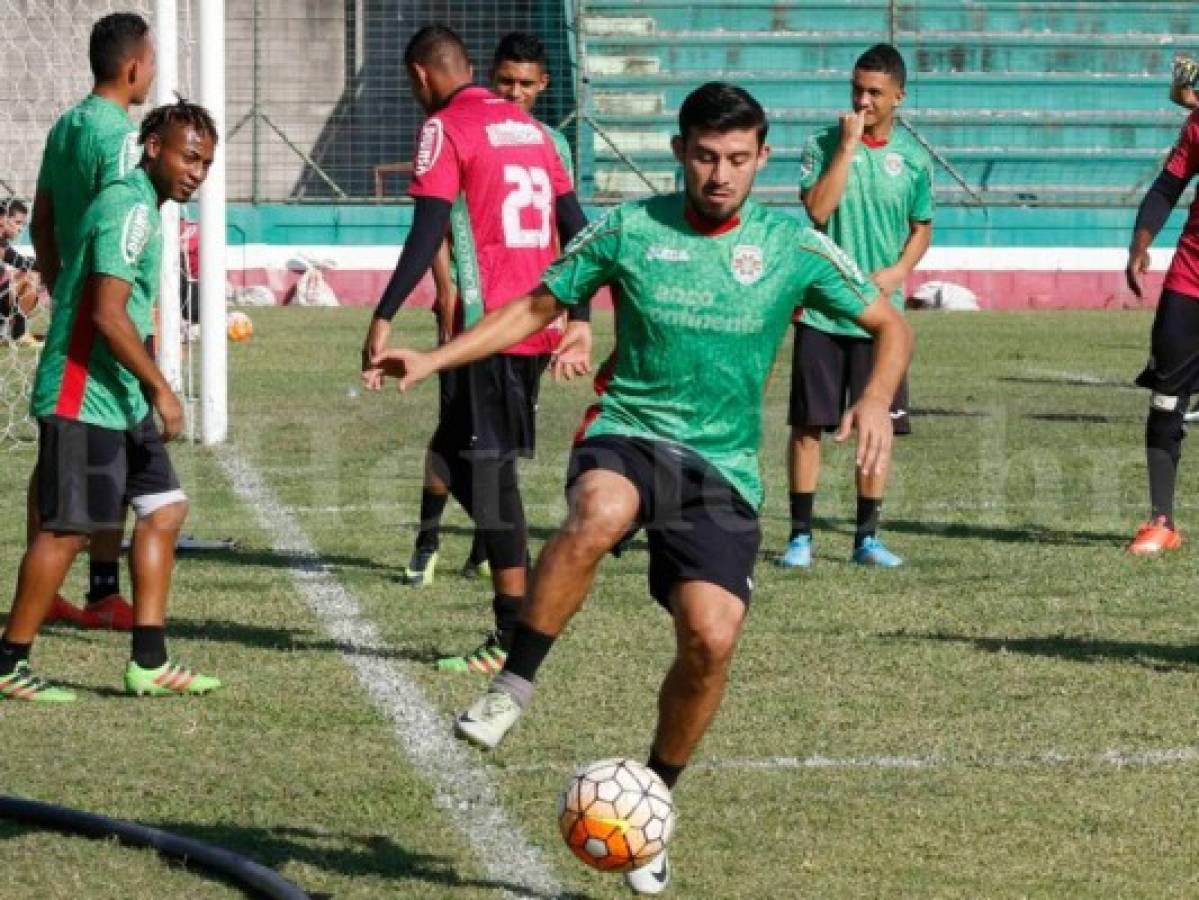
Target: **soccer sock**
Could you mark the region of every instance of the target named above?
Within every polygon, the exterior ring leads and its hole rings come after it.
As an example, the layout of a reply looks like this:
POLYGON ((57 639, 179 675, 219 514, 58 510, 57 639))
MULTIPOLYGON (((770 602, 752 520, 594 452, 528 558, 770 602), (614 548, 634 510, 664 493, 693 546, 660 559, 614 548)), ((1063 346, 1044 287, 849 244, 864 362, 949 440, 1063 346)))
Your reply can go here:
POLYGON ((815 492, 791 492, 789 496, 791 521, 791 532, 788 540, 792 540, 798 536, 811 534, 815 492))
POLYGON ((0 641, 0 676, 5 676, 11 674, 19 663, 28 659, 32 645, 11 642, 5 639, 0 641))
POLYGON ((1149 447, 1146 454, 1147 458, 1151 507, 1150 521, 1164 515, 1170 528, 1174 527, 1173 514, 1176 478, 1177 474, 1177 461, 1166 451, 1157 448, 1149 447))
POLYGON ((132 630, 132 659, 140 667, 144 669, 155 669, 167 662, 167 656, 165 642, 165 626, 139 626, 135 625, 132 630))
POLYGON ((512 696, 521 708, 525 709, 531 701, 534 690, 533 683, 505 669, 500 672, 493 680, 491 684, 491 690, 500 690, 512 696))
POLYGON ((479 565, 487 560, 487 556, 485 544, 479 531, 476 529, 473 535, 472 542, 468 558, 469 563, 475 565, 479 565))
POLYGON ((659 757, 656 751, 651 749, 647 767, 659 775, 668 787, 673 789, 686 765, 675 765, 667 763, 659 757))
POLYGON ((857 501, 856 526, 855 533, 855 547, 861 546, 865 539, 874 536, 878 530, 882 502, 882 498, 869 498, 858 496, 857 501))
POLYGON ((88 603, 94 603, 104 599, 111 595, 119 593, 119 563, 115 561, 109 562, 93 560, 89 563, 89 588, 86 599, 88 603))
POLYGON ((524 598, 519 596, 496 594, 493 600, 493 610, 496 626, 496 633, 501 646, 506 652, 512 648, 512 644, 524 598))
POLYGON ((436 493, 425 488, 421 494, 420 513, 420 529, 416 541, 417 550, 436 551, 439 546, 439 539, 440 521, 448 500, 448 493, 436 493))
POLYGON ((535 682, 536 674, 557 638, 540 632, 523 623, 516 623, 509 651, 504 667, 504 672, 509 673, 529 683, 535 682))

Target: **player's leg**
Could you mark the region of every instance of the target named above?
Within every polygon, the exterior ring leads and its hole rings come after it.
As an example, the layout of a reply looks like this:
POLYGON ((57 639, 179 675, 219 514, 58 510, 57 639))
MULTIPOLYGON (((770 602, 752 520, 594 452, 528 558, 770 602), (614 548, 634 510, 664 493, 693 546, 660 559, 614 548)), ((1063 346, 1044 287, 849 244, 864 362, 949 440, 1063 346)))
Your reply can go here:
POLYGON ((152 415, 126 434, 129 469, 126 491, 135 519, 129 558, 132 580, 134 618, 131 657, 125 672, 124 682, 127 691, 139 695, 159 696, 206 693, 221 686, 218 679, 192 671, 168 658, 165 638, 166 612, 175 562, 175 547, 188 511, 188 500, 180 485, 152 415))
POLYGON ((629 455, 623 441, 603 438, 581 443, 572 454, 568 479, 568 511, 566 520, 541 550, 533 578, 529 600, 522 611, 505 664, 485 695, 457 718, 456 734, 485 749, 494 749, 532 699, 536 673, 559 635, 583 603, 591 587, 600 561, 636 526, 642 499, 634 480, 640 463, 629 455))
MULTIPOLYGON (((30 476, 26 497, 26 547, 31 547, 41 530, 40 515, 38 511, 38 470, 36 464, 30 476)), ((61 622, 69 622, 73 624, 82 625, 83 612, 63 596, 60 592, 56 591, 54 598, 44 618, 44 623, 61 622)), ((86 535, 84 541, 85 546, 87 542, 86 535)))
POLYGON ((778 560, 779 565, 789 568, 806 568, 811 565, 813 512, 821 465, 821 438, 824 431, 839 424, 845 393, 846 367, 844 351, 834 337, 801 324, 797 325, 792 360, 792 375, 788 418, 791 428, 788 451, 791 527, 787 548, 778 560))
POLYGON ((1185 431, 1184 417, 1187 409, 1189 395, 1199 381, 1199 299, 1164 289, 1159 302, 1152 329, 1150 363, 1137 378, 1137 384, 1152 391, 1146 420, 1145 439, 1150 501, 1150 516, 1127 546, 1129 552, 1142 555, 1150 555, 1180 547, 1182 539, 1174 520, 1175 485, 1185 431))
POLYGON ((455 401, 460 373, 456 370, 439 373, 439 414, 437 428, 426 450, 420 509, 419 527, 410 561, 401 573, 404 582, 416 586, 433 584, 440 543, 440 524, 450 493, 451 474, 448 461, 444 456, 445 449, 449 444, 447 432, 453 427, 454 417, 462 415, 461 400, 455 401))
MULTIPOLYGON (((887 548, 878 536, 882 505, 891 470, 888 465, 880 472, 865 474, 859 470, 856 474, 857 499, 854 541, 852 559, 859 564, 886 567, 899 567, 903 560, 887 548)), ((874 344, 872 340, 848 338, 845 341, 848 366, 848 400, 850 404, 857 402, 868 381, 873 366, 874 344)), ((896 436, 910 434, 907 381, 906 376, 892 402, 891 416, 893 430, 896 436)))

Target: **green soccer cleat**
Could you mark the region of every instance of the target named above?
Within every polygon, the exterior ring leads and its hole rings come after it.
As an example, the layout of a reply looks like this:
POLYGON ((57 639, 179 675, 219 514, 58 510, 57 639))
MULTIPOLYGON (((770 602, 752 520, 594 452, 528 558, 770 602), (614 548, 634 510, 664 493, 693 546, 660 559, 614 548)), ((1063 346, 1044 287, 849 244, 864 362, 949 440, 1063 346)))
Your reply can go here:
POLYGON ((491 570, 489 562, 485 558, 481 560, 467 559, 462 566, 461 573, 462 577, 469 579, 486 579, 491 577, 491 570))
POLYGON ((72 691, 54 686, 45 680, 34 674, 27 660, 21 660, 12 672, 4 676, 0 676, 0 697, 42 704, 62 704, 74 702, 76 696, 72 691))
POLYGON ((124 676, 126 692, 140 696, 160 696, 201 695, 209 693, 221 687, 221 682, 217 678, 197 673, 169 660, 160 667, 153 669, 144 669, 131 660, 126 669, 124 676))
POLYGON ((402 569, 401 576, 402 583, 412 586, 426 586, 434 584, 435 570, 438 554, 436 550, 423 549, 418 547, 413 553, 407 566, 402 569))
POLYGON ((489 634, 477 648, 465 655, 444 657, 437 660, 436 666, 439 671, 462 673, 474 673, 488 675, 497 674, 503 667, 507 657, 507 653, 500 644, 498 636, 494 632, 489 634))

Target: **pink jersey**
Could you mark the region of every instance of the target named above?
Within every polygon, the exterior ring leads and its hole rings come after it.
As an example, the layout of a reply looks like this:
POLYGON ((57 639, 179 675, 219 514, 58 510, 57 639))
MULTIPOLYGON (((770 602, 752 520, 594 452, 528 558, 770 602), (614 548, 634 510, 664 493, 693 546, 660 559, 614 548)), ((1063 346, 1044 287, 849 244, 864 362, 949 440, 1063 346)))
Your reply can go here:
MULTIPOLYGON (((1199 194, 1197 194, 1191 205, 1175 254, 1164 283, 1165 289, 1199 298, 1199 194)), ((1199 109, 1190 115, 1182 129, 1179 140, 1167 160, 1165 170, 1187 182, 1199 171, 1199 109)))
MULTIPOLYGON (((419 135, 410 191, 412 197, 433 197, 451 202, 464 193, 473 235, 484 308, 488 312, 534 290, 556 255, 555 199, 574 190, 550 138, 539 123, 514 104, 480 87, 467 87, 455 95, 444 109, 426 120, 419 135)), ((562 335, 556 324, 503 351, 515 355, 534 355, 552 352, 562 335)))

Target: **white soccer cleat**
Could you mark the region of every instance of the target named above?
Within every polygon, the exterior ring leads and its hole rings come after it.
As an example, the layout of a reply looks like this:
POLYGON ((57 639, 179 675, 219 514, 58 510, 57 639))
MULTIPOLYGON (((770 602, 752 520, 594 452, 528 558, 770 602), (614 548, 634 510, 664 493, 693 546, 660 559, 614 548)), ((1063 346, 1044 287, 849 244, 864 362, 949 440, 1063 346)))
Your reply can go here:
POLYGON ((454 734, 481 748, 491 750, 495 748, 520 717, 522 710, 516 699, 505 691, 492 688, 484 695, 456 718, 454 734))
POLYGON ((666 850, 664 850, 644 866, 625 873, 626 884, 637 894, 652 895, 663 893, 669 885, 671 870, 666 850))

